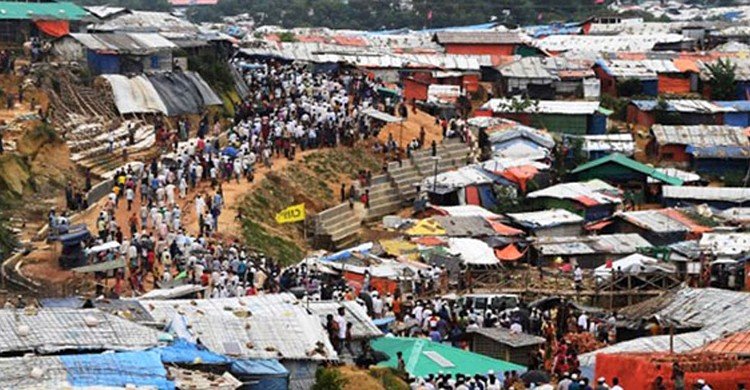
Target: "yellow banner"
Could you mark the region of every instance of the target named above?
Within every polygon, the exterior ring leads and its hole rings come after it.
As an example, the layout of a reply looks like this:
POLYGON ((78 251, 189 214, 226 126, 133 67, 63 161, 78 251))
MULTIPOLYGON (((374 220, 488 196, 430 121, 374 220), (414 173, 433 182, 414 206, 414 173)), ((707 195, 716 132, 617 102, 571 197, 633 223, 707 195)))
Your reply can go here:
POLYGON ((305 203, 299 204, 288 207, 276 214, 275 218, 277 223, 281 224, 288 223, 303 221, 306 215, 305 208, 305 203))

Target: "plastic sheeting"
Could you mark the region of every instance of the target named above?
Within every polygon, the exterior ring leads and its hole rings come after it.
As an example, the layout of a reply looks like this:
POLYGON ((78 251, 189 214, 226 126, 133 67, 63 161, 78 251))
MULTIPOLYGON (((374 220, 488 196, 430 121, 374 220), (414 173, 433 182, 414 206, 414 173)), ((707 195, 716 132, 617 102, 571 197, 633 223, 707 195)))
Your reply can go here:
POLYGON ((207 105, 221 105, 221 101, 205 82, 196 73, 188 72, 183 73, 161 74, 149 76, 149 80, 158 93, 166 109, 165 111, 167 115, 172 116, 201 113, 207 105))
POLYGON ((138 76, 131 78, 121 75, 102 75, 112 87, 115 103, 120 114, 145 113, 163 113, 171 116, 202 113, 206 106, 221 105, 222 101, 199 74, 194 72, 184 72, 153 75, 148 77, 138 76))
POLYGON ((167 379, 167 373, 158 354, 154 352, 129 352, 125 353, 92 355, 68 355, 59 357, 66 370, 68 382, 74 387, 124 387, 129 384, 141 387, 150 387, 167 390, 176 388, 174 383, 167 379))
POLYGON ((229 358, 212 352, 204 347, 189 342, 182 339, 177 339, 174 343, 168 346, 153 349, 154 352, 158 353, 162 362, 169 364, 228 364, 232 362, 229 358))
POLYGON ((459 253, 462 261, 468 265, 494 265, 499 263, 499 262, 492 248, 491 248, 485 243, 479 240, 470 238, 451 238, 449 241, 450 250, 455 253, 459 253))
POLYGON ((34 22, 38 29, 44 33, 50 36, 57 38, 62 37, 70 33, 69 26, 69 22, 66 20, 36 20, 34 22))
POLYGON ((277 390, 286 390, 288 386, 289 371, 276 360, 239 360, 234 362, 231 367, 231 373, 245 382, 250 382, 250 389, 277 390))
POLYGON ((143 76, 137 76, 133 78, 129 78, 121 75, 102 75, 108 81, 112 88, 115 104, 120 114, 145 113, 155 113, 157 112, 166 113, 167 109, 157 91, 148 79, 143 76))

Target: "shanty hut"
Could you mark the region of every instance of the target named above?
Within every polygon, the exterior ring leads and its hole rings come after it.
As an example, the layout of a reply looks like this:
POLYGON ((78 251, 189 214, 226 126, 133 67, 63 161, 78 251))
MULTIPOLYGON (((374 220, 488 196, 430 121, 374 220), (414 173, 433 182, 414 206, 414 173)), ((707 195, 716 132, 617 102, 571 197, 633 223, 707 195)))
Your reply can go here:
POLYGON ((587 222, 598 220, 611 216, 622 202, 620 190, 600 180, 595 179, 585 182, 572 182, 559 184, 540 190, 528 193, 526 197, 536 206, 549 209, 560 208, 582 215, 587 222))
POLYGON ((636 144, 632 134, 628 133, 609 133, 611 134, 593 135, 586 135, 579 138, 583 141, 581 149, 587 156, 589 160, 593 160, 615 153, 619 153, 631 157, 634 155, 636 144))
POLYGON ((608 61, 600 59, 596 63, 595 70, 598 76, 602 81, 602 90, 613 96, 631 96, 638 95, 657 96, 661 94, 687 94, 698 90, 698 68, 694 63, 684 60, 656 59, 632 60, 612 60, 608 61))
POLYGON ((738 187, 686 187, 662 186, 662 196, 665 206, 672 207, 680 207, 703 204, 706 204, 713 208, 722 210, 750 205, 750 188, 738 187))
POLYGON ((559 258, 566 262, 575 259, 576 264, 587 269, 592 269, 605 264, 607 260, 616 260, 636 253, 642 248, 648 248, 652 246, 649 242, 638 234, 628 233, 626 234, 604 234, 593 236, 547 237, 535 241, 532 246, 542 264, 551 264, 559 258))
POLYGON ((529 158, 536 159, 548 157, 555 145, 553 137, 547 132, 523 125, 515 123, 511 125, 489 129, 489 139, 493 155, 500 157, 511 158, 529 158))
POLYGON ((19 47, 33 36, 38 36, 58 38, 78 29, 84 23, 88 17, 86 10, 71 2, 59 2, 55 1, 37 2, 4 1, 0 3, 0 40, 5 45, 13 47, 19 47))
POLYGON ((666 209, 647 210, 623 212, 616 215, 611 224, 604 228, 604 232, 638 233, 654 245, 663 246, 689 239, 699 238, 703 233, 711 231, 711 228, 693 220, 687 213, 673 208, 664 208, 666 209))
POLYGON ((165 327, 170 331, 191 342, 198 340, 207 348, 213 352, 236 358, 255 359, 278 359, 290 372, 290 389, 307 389, 314 383, 314 374, 320 364, 327 361, 336 361, 338 357, 317 315, 312 314, 290 294, 270 294, 270 295, 235 298, 188 300, 154 300, 142 301, 143 306, 147 308, 158 325, 165 327))
POLYGON ((724 113, 733 111, 731 108, 723 107, 707 101, 701 100, 632 100, 627 107, 627 122, 647 128, 649 128, 654 124, 677 125, 720 125, 724 123, 724 113))
POLYGON ((513 223, 526 231, 529 235, 533 235, 539 237, 566 236, 575 236, 581 233, 584 219, 580 216, 564 209, 549 209, 548 210, 520 213, 509 213, 507 215, 513 223))
POLYGON ((500 327, 494 327, 492 328, 479 328, 472 330, 467 333, 468 342, 470 351, 497 359, 524 366, 529 366, 531 362, 531 358, 545 341, 544 338, 524 333, 514 333, 507 329, 500 327))
POLYGON ((714 101, 713 103, 722 107, 731 108, 732 111, 724 113, 724 124, 728 126, 736 126, 745 128, 750 126, 750 101, 746 100, 736 100, 732 101, 714 101))
POLYGON ((612 112, 600 107, 599 101, 557 101, 541 100, 543 101, 498 98, 489 100, 478 110, 477 115, 484 116, 494 116, 514 120, 523 124, 566 134, 605 134, 607 127, 607 118, 612 112))
POLYGON ((553 100, 558 96, 586 98, 592 98, 598 96, 598 91, 586 81, 592 81, 596 84, 595 74, 591 69, 592 62, 584 60, 573 60, 562 57, 524 57, 518 60, 499 67, 503 96, 525 95, 533 99, 553 100))
POLYGON ((526 41, 523 35, 515 32, 485 31, 443 31, 435 34, 433 40, 440 45, 444 47, 446 53, 451 54, 490 55, 495 55, 504 56, 516 54, 516 50, 525 45, 526 41))
POLYGON ((693 164, 698 172, 722 174, 733 170, 746 170, 747 162, 750 157, 750 142, 744 128, 731 126, 707 125, 677 126, 654 125, 650 130, 654 140, 647 148, 650 153, 657 156, 661 161, 687 167, 693 164))
POLYGON ((642 203, 648 195, 643 192, 649 187, 648 178, 657 179, 661 184, 676 185, 683 185, 682 180, 665 174, 653 167, 645 165, 618 153, 614 153, 601 158, 581 165, 576 168, 570 173, 579 180, 583 181, 595 179, 599 179, 614 185, 618 185, 623 187, 627 190, 625 196, 636 203, 642 203))
POLYGON ((172 52, 179 47, 157 33, 110 33, 92 34, 72 33, 53 42, 52 55, 59 61, 77 62, 87 64, 93 75, 108 74, 128 74, 148 72, 172 71, 172 52))

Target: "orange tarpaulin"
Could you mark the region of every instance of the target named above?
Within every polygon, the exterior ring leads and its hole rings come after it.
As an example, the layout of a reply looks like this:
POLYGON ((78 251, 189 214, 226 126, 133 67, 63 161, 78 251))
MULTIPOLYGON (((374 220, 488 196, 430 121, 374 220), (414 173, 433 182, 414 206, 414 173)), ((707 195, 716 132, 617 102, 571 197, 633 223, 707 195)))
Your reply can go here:
POLYGON ((486 220, 490 225, 495 232, 502 235, 507 236, 514 236, 523 234, 523 231, 506 225, 493 218, 486 218, 486 220))
POLYGON ((495 249, 495 255, 499 260, 504 261, 515 261, 519 259, 524 256, 525 252, 519 251, 515 244, 510 244, 505 247, 501 249, 495 249))
POLYGON ((35 23, 39 30, 45 34, 53 37, 58 38, 69 34, 69 22, 66 20, 37 20, 33 23, 35 23))
POLYGON ((473 186, 467 186, 465 189, 465 196, 466 204, 471 205, 476 205, 481 206, 481 202, 479 194, 477 187, 473 186))
POLYGON ((522 192, 526 193, 526 187, 528 180, 532 179, 539 171, 534 167, 529 165, 527 166, 520 166, 514 167, 507 169, 501 173, 502 176, 509 180, 518 184, 522 192))
POLYGON ((411 241, 416 244, 427 246, 442 246, 447 244, 448 243, 444 240, 440 238, 432 236, 422 236, 424 237, 420 237, 412 239, 411 241))

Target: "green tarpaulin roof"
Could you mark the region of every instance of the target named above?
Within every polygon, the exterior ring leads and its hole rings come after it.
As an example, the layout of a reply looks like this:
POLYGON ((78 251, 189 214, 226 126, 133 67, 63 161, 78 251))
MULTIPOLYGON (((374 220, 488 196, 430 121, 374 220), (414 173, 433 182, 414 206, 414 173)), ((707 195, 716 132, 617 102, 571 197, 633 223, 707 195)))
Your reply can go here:
POLYGON ((84 9, 70 2, 54 2, 44 3, 24 2, 0 1, 0 20, 17 19, 40 20, 80 20, 89 14, 84 9))
POLYGON ((618 153, 614 153, 598 159, 581 165, 575 168, 571 173, 575 174, 609 163, 615 163, 643 174, 670 185, 680 186, 684 183, 681 179, 667 175, 659 171, 655 168, 638 162, 618 153))
POLYGON ((514 370, 520 373, 526 371, 526 367, 456 348, 444 344, 436 343, 426 339, 394 337, 383 337, 370 342, 374 350, 380 351, 388 355, 390 359, 379 364, 379 366, 396 368, 398 364, 397 352, 402 352, 406 366, 406 370, 411 376, 421 377, 431 374, 436 374, 440 371, 453 374, 461 373, 466 375, 485 374, 491 370, 497 373, 514 370))

